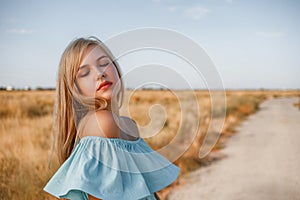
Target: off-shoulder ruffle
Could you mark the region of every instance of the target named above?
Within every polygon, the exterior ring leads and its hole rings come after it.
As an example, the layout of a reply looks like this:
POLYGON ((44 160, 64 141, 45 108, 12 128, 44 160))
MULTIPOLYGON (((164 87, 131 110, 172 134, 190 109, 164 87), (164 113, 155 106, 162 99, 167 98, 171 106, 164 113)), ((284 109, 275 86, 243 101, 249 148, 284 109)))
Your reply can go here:
POLYGON ((180 171, 178 167, 174 165, 158 153, 149 147, 141 137, 134 141, 130 141, 118 138, 106 138, 95 136, 87 136, 81 139, 70 156, 57 171, 44 188, 45 191, 59 198, 68 198, 74 200, 87 200, 87 194, 106 200, 120 200, 155 199, 153 193, 162 189, 176 180, 180 171))

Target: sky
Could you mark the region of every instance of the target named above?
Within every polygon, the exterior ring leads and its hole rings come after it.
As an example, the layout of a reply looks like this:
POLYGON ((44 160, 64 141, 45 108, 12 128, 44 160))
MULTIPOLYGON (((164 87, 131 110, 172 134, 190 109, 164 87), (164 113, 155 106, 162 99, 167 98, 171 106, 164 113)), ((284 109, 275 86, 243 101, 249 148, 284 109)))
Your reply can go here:
MULTIPOLYGON (((31 87, 55 87, 60 56, 69 42, 77 37, 94 35, 104 41, 126 31, 148 27, 153 27, 172 30, 189 38, 202 47, 214 64, 225 89, 300 89, 300 61, 299 57, 300 47, 300 0, 193 0, 188 1, 180 0, 135 0, 121 1, 88 0, 84 1, 74 0, 54 1, 38 0, 0 0, 0 86, 12 86, 16 88, 31 87)), ((153 60, 158 63, 180 69, 186 64, 166 52, 160 52, 156 50, 146 50, 142 52, 134 52, 120 59, 121 70, 126 73, 131 70, 133 65, 147 63, 153 60)), ((150 81, 148 70, 136 70, 136 73, 126 80, 126 87, 134 88, 147 77, 150 81)), ((177 80, 181 71, 177 71, 177 75, 170 75, 167 70, 161 70, 160 78, 169 80, 167 87, 182 89, 182 82, 177 80)), ((194 77, 192 70, 187 70, 184 79, 191 80, 192 88, 205 88, 205 76, 201 80, 194 77)), ((157 74, 159 68, 154 68, 157 74)), ((150 77, 156 77, 154 72, 150 77)), ((186 65, 185 69, 190 69, 186 65)))

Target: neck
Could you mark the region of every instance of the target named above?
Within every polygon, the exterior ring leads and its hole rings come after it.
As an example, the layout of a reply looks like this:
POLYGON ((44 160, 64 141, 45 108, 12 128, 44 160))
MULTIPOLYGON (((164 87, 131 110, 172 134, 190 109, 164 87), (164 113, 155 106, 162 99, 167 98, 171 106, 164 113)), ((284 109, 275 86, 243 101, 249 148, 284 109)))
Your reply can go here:
POLYGON ((119 110, 118 103, 116 102, 112 103, 109 99, 109 101, 107 101, 107 105, 106 110, 113 112, 118 118, 119 116, 119 110))

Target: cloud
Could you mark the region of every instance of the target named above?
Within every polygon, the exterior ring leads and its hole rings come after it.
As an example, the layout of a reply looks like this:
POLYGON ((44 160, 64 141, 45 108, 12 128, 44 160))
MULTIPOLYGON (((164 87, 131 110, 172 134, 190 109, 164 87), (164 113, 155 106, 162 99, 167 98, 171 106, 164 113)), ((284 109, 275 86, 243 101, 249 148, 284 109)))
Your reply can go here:
POLYGON ((194 6, 196 7, 191 7, 187 8, 183 11, 183 15, 188 18, 195 20, 199 20, 203 18, 211 12, 212 11, 206 8, 207 7, 199 6, 194 6))
POLYGON ((8 33, 21 34, 21 35, 26 34, 30 34, 34 31, 27 29, 9 29, 5 31, 8 33))
POLYGON ((171 12, 176 12, 178 9, 178 7, 174 6, 170 6, 166 9, 171 12))
POLYGON ((268 38, 275 38, 282 37, 284 34, 284 32, 276 31, 278 32, 266 31, 256 31, 255 34, 256 36, 268 38))

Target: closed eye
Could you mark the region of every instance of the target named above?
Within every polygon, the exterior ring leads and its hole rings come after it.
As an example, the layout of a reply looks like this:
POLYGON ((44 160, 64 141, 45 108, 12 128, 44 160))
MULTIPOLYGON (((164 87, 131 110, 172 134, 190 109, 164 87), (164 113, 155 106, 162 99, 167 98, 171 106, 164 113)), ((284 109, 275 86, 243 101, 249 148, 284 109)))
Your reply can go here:
POLYGON ((79 74, 79 77, 83 77, 87 76, 90 72, 90 70, 87 70, 86 72, 79 74))
POLYGON ((83 77, 88 75, 90 70, 89 68, 91 67, 87 64, 86 65, 80 66, 77 73, 78 77, 83 77))
POLYGON ((107 63, 99 65, 101 67, 105 67, 109 65, 110 63, 111 62, 107 62, 107 63))
POLYGON ((101 67, 105 67, 112 63, 112 61, 107 57, 103 57, 103 58, 98 60, 98 65, 101 67))

